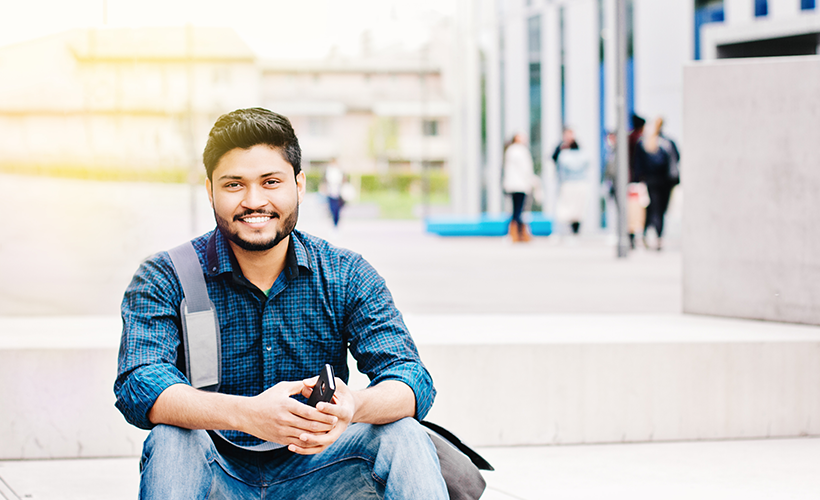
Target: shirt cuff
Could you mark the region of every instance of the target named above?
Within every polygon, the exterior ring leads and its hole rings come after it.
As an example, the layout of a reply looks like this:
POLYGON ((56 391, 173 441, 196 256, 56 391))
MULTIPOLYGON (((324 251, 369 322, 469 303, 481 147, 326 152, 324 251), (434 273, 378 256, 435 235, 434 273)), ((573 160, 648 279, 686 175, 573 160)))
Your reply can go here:
POLYGON ((403 363, 391 367, 381 372, 377 378, 373 379, 370 385, 372 386, 386 380, 397 380, 405 383, 413 390, 416 401, 416 413, 415 418, 422 421, 433 405, 436 393, 431 376, 424 366, 419 363, 403 363))
POLYGON ((190 385, 182 373, 174 366, 169 364, 145 365, 131 373, 117 392, 117 400, 115 405, 121 412, 127 421, 136 427, 149 430, 155 425, 149 421, 148 415, 156 400, 163 391, 172 385, 183 383, 182 384, 190 385))

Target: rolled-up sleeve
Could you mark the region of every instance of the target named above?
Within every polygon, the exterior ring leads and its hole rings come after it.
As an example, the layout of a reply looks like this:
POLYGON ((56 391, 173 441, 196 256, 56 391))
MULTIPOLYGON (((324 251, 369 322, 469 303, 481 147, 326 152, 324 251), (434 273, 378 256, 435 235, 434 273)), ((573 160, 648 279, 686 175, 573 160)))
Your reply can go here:
POLYGON ((188 384, 186 377, 180 372, 176 365, 180 341, 177 308, 183 297, 166 252, 156 255, 141 265, 127 289, 121 307, 123 327, 119 351, 118 372, 114 387, 117 407, 129 423, 143 429, 154 427, 147 416, 159 395, 169 386, 181 383, 188 384))
POLYGON ((421 360, 417 349, 400 313, 396 307, 383 278, 359 255, 350 262, 351 268, 346 289, 345 324, 350 350, 357 361, 357 368, 371 379, 371 386, 386 380, 398 380, 408 385, 414 391, 416 402, 416 419, 422 420, 432 407, 436 393, 431 376, 421 360))

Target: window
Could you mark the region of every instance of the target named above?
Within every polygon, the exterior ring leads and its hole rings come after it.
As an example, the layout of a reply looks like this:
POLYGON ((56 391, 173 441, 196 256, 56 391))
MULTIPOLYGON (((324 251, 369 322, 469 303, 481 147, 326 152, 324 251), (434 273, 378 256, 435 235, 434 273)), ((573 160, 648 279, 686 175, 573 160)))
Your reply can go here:
POLYGON ((755 0, 754 11, 755 17, 764 17, 768 15, 768 4, 767 0, 755 0))
POLYGON ((316 137, 324 137, 329 135, 329 119, 326 117, 310 117, 308 123, 309 135, 316 137))
POLYGON ((424 136, 438 136, 438 120, 423 120, 422 125, 422 132, 424 136))
POLYGON ((801 10, 814 10, 816 7, 816 0, 801 0, 801 10))

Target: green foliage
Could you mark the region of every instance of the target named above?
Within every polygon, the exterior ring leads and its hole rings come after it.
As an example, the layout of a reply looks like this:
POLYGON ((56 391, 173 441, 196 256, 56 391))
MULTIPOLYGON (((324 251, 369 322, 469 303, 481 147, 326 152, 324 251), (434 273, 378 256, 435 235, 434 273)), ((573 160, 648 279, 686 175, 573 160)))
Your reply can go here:
MULTIPOLYGON (((134 182, 186 183, 189 178, 189 171, 184 168, 150 169, 139 170, 135 169, 123 169, 107 167, 91 167, 83 165, 66 165, 54 164, 32 165, 0 164, 0 172, 11 174, 30 175, 98 181, 134 182)), ((204 168, 198 177, 197 182, 204 182, 205 174, 204 168)))
MULTIPOLYGON (((404 193, 396 191, 389 191, 383 190, 365 193, 362 193, 360 200, 363 203, 371 203, 379 206, 379 214, 382 219, 413 219, 419 217, 420 207, 424 202, 421 194, 404 193)), ((431 194, 427 201, 430 206, 439 206, 449 204, 449 196, 442 194, 431 194)))
POLYGON ((382 157, 398 150, 399 142, 399 129, 398 122, 395 118, 389 117, 378 117, 372 124, 369 130, 368 137, 368 149, 371 157, 376 158, 382 157))
POLYGON ((307 192, 318 192, 320 185, 322 181, 322 175, 320 172, 313 171, 309 172, 305 172, 306 178, 306 188, 307 192))
MULTIPOLYGON (((360 185, 361 193, 372 193, 382 191, 389 191, 401 193, 419 193, 423 192, 423 185, 424 179, 421 173, 389 173, 385 174, 360 174, 360 185)), ((429 184, 429 193, 434 194, 447 195, 449 191, 449 177, 446 173, 440 172, 430 172, 427 177, 429 184)))

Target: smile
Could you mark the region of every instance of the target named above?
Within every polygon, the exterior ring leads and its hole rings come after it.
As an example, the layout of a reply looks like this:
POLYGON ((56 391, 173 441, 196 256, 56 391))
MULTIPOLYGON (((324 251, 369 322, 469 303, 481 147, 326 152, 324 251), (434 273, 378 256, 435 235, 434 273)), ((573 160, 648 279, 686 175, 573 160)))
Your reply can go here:
POLYGON ((272 218, 269 216, 255 216, 253 217, 246 217, 242 219, 244 222, 252 224, 263 223, 268 221, 272 218))

